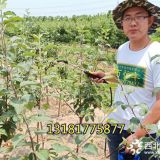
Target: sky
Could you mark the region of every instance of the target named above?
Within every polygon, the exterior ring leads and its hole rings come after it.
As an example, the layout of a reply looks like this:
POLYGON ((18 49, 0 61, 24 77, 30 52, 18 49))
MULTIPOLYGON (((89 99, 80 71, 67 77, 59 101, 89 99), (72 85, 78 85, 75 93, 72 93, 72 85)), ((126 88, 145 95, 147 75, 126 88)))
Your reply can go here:
MULTIPOLYGON (((25 13, 26 15, 26 11, 27 9, 30 13, 30 16, 66 16, 70 17, 74 15, 94 15, 98 14, 105 13, 109 10, 111 10, 115 8, 118 3, 124 1, 122 0, 8 0, 7 2, 7 6, 6 10, 14 11, 18 16, 24 16, 25 13)), ((149 0, 150 2, 155 4, 158 6, 160 6, 160 0, 149 0)))

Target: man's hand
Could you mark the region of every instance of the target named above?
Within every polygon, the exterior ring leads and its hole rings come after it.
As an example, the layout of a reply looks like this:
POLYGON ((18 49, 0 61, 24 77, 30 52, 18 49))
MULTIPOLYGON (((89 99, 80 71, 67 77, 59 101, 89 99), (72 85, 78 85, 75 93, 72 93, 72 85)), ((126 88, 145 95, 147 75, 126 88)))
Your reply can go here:
POLYGON ((102 78, 105 76, 105 73, 100 71, 96 72, 91 72, 92 74, 93 75, 97 78, 101 79, 102 78))
POLYGON ((88 75, 92 80, 93 81, 97 83, 105 83, 106 82, 117 83, 118 81, 115 73, 110 72, 106 73, 99 71, 97 72, 88 72, 88 75))
POLYGON ((135 134, 133 134, 127 137, 127 145, 125 151, 127 154, 133 154, 131 155, 138 154, 139 154, 142 148, 142 142, 139 141, 135 134))
POLYGON ((104 83, 106 81, 102 78, 105 76, 105 73, 100 71, 98 72, 92 72, 92 74, 96 77, 91 79, 93 80, 93 81, 97 83, 104 83))
POLYGON ((106 81, 102 78, 105 76, 105 73, 103 72, 98 71, 100 72, 92 72, 86 71, 84 72, 89 78, 90 76, 91 80, 97 83, 103 83, 106 81))

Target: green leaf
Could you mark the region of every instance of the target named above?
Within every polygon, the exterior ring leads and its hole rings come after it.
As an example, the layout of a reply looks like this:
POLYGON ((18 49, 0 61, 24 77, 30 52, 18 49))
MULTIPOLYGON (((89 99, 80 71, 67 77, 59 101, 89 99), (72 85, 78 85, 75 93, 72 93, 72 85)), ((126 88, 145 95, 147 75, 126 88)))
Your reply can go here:
POLYGON ((81 157, 79 157, 74 160, 86 160, 88 159, 81 157))
POLYGON ((85 121, 88 122, 89 120, 89 116, 85 116, 85 121))
POLYGON ((160 130, 159 128, 156 134, 159 138, 160 136, 160 130))
POLYGON ((26 52, 22 54, 24 55, 22 56, 29 57, 35 56, 35 52, 26 52))
POLYGON ((34 99, 33 95, 29 94, 25 94, 22 96, 22 100, 25 100, 23 101, 28 102, 34 100, 34 99))
POLYGON ((35 160, 35 155, 32 151, 32 153, 30 153, 28 158, 30 159, 28 160, 35 160))
POLYGON ((84 136, 82 135, 77 135, 75 139, 75 143, 78 145, 84 140, 84 136))
POLYGON ((124 103, 120 101, 116 101, 113 105, 117 107, 118 106, 125 104, 124 103))
POLYGON ((141 122, 140 121, 138 118, 134 117, 130 119, 130 123, 132 123, 137 125, 141 122))
POLYGON ((30 102, 28 102, 28 103, 24 105, 24 107, 30 110, 32 110, 33 107, 35 107, 35 103, 32 101, 30 102))
POLYGON ((97 148, 94 144, 88 143, 84 145, 83 150, 85 152, 88 154, 94 155, 98 155, 98 149, 97 148))
POLYGON ((26 86, 37 85, 35 86, 39 86, 41 85, 37 82, 31 81, 24 81, 22 82, 21 82, 20 86, 22 87, 26 86))
POLYGON ((91 115, 90 118, 92 121, 93 123, 94 121, 94 116, 91 115))
POLYGON ((124 111, 126 109, 131 106, 122 104, 121 107, 124 111))
POLYGON ((131 119, 130 118, 130 122, 128 128, 129 131, 135 131, 133 130, 137 129, 138 125, 139 127, 140 120, 138 118, 134 117, 131 119))
POLYGON ((67 146, 61 145, 62 144, 54 143, 56 144, 52 145, 54 150, 55 150, 56 153, 60 153, 65 151, 69 151, 70 153, 71 149, 67 146))
POLYGON ((39 149, 41 145, 42 144, 36 144, 35 147, 36 151, 39 150, 39 149))
POLYGON ((113 119, 106 119, 106 122, 109 123, 113 123, 114 124, 119 123, 117 120, 113 119))
POLYGON ((82 64, 82 65, 84 69, 88 69, 88 64, 82 64))
POLYGON ((23 18, 16 16, 17 17, 12 17, 6 20, 4 20, 4 24, 6 24, 10 23, 23 21, 23 18))
POLYGON ((9 147, 0 147, 0 153, 5 154, 11 152, 13 150, 13 146, 9 147))
POLYGON ((36 155, 39 159, 40 160, 48 160, 49 158, 49 151, 45 149, 37 151, 36 150, 36 155))
MULTIPOLYGON (((33 64, 33 62, 29 61, 24 61, 26 62, 21 62, 17 64, 16 68, 19 69, 24 72, 29 72, 31 67, 33 64)), ((19 81, 22 82, 22 81, 23 80, 19 81)))
POLYGON ((140 108, 139 114, 142 116, 145 116, 148 112, 149 109, 147 105, 145 104, 141 104, 137 106, 140 108))
POLYGON ((12 11, 7 11, 3 13, 5 16, 16 16, 16 14, 12 11))
POLYGON ((7 77, 9 74, 8 70, 6 69, 8 68, 4 68, 0 67, 0 74, 5 77, 7 77))
POLYGON ((27 156, 16 156, 18 157, 13 157, 9 159, 11 160, 29 160, 27 156))
POLYGON ((0 135, 6 135, 7 137, 7 134, 5 130, 1 128, 0 129, 0 135))
POLYGON ((12 99, 10 103, 15 109, 16 113, 18 114, 22 113, 25 109, 24 104, 25 106, 25 104, 24 100, 20 99, 21 100, 16 99, 12 99))
POLYGON ((108 115, 111 114, 111 113, 116 111, 117 110, 116 107, 109 107, 111 108, 104 109, 103 112, 108 115))
POLYGON ((25 142, 25 138, 28 137, 26 135, 19 134, 15 135, 12 139, 12 140, 14 148, 18 147, 19 144, 25 142))
POLYGON ((41 34, 37 35, 33 34, 32 35, 34 39, 34 42, 39 42, 42 36, 41 34))
POLYGON ((51 120, 51 118, 49 116, 41 114, 36 115, 38 114, 34 115, 30 117, 30 121, 39 122, 46 122, 51 120))
POLYGON ((7 0, 0 0, 0 10, 4 10, 2 9, 6 8, 7 2, 7 0))
POLYGON ((153 138, 151 137, 142 137, 142 142, 144 143, 153 142, 153 138))
POLYGON ((33 96, 29 94, 26 94, 22 96, 21 99, 12 98, 11 100, 11 104, 15 109, 17 114, 20 114, 21 113, 27 108, 31 110, 35 105, 34 98, 33 96))
POLYGON ((38 135, 41 134, 39 135, 45 134, 48 132, 45 130, 39 130, 34 132, 36 133, 34 134, 38 135))
POLYGON ((7 111, 0 116, 0 121, 2 124, 2 121, 7 121, 7 119, 9 119, 14 116, 16 116, 15 113, 15 111, 11 110, 9 110, 7 111))
POLYGON ((45 110, 49 109, 49 105, 50 104, 46 103, 42 105, 42 108, 46 109, 45 110))
POLYGON ((108 86, 106 87, 116 88, 117 86, 117 84, 115 83, 110 83, 106 85, 108 86))
POLYGON ((3 88, 1 89, 0 87, 0 96, 2 96, 7 95, 9 91, 7 89, 3 88))
POLYGON ((155 132, 156 134, 158 131, 158 126, 155 124, 149 124, 145 126, 147 127, 146 128, 150 130, 155 132))

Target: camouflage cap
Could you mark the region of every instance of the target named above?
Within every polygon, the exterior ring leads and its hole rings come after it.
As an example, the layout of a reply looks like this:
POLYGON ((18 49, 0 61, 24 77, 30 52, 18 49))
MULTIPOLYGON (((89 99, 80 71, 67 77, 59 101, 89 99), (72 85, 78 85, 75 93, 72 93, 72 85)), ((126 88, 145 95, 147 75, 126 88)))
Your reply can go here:
POLYGON ((152 25, 149 30, 149 34, 153 33, 155 32, 157 27, 160 27, 160 7, 157 6, 151 3, 146 0, 126 0, 122 2, 114 9, 112 15, 113 13, 113 18, 116 25, 119 29, 122 29, 121 22, 122 17, 124 13, 128 8, 135 7, 142 7, 147 11, 151 14, 150 15, 154 16, 155 18, 155 19, 152 25))

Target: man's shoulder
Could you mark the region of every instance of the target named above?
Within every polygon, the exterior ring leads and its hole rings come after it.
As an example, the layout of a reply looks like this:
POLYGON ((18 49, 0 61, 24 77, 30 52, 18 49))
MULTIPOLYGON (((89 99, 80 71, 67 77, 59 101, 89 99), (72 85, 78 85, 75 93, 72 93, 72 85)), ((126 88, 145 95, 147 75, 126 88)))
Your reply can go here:
POLYGON ((129 41, 126 42, 119 46, 118 50, 126 49, 129 45, 129 41))
POLYGON ((159 60, 160 56, 160 43, 156 41, 155 42, 151 42, 153 43, 151 44, 148 51, 151 63, 152 62, 155 62, 152 60, 156 60, 158 58, 159 60))
POLYGON ((153 41, 150 46, 152 48, 156 48, 154 47, 159 48, 160 48, 160 42, 156 41, 153 41))
POLYGON ((149 48, 149 52, 152 53, 156 53, 160 54, 160 42, 159 42, 156 41, 152 42, 149 48))

